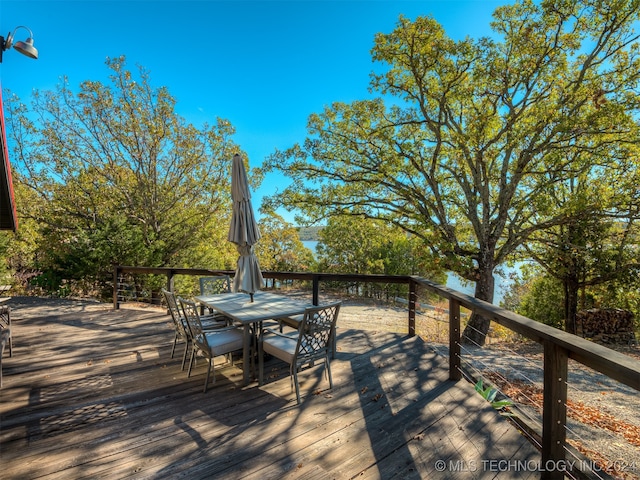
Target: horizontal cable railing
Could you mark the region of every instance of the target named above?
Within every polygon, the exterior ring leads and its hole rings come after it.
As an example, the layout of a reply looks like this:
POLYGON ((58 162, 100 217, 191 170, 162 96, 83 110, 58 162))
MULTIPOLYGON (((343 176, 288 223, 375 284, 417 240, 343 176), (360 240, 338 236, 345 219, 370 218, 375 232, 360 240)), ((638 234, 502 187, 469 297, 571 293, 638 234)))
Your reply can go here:
MULTIPOLYGON (((424 289, 444 299, 449 304, 447 309, 442 308, 436 313, 448 315, 449 379, 456 381, 466 376, 462 360, 462 351, 469 353, 461 339, 461 307, 484 317, 514 332, 543 346, 542 378, 542 434, 532 434, 541 449, 542 459, 541 479, 564 479, 568 462, 567 456, 572 454, 567 442, 568 368, 569 360, 573 360, 635 390, 640 391, 640 361, 611 349, 549 326, 417 276, 313 273, 301 272, 275 272, 263 271, 263 278, 284 281, 299 280, 312 283, 313 304, 319 303, 320 284, 324 282, 345 282, 399 284, 408 285, 408 299, 400 301, 407 309, 407 320, 408 334, 413 337, 416 333, 416 311, 424 306, 418 299, 418 291, 424 289)), ((124 275, 149 274, 166 276, 166 288, 173 291, 175 275, 192 275, 199 276, 221 274, 234 275, 234 271, 198 269, 156 268, 146 267, 115 266, 113 302, 117 310, 124 290, 117 286, 124 275)))
POLYGON ((543 345, 543 376, 542 435, 541 442, 542 464, 553 468, 542 469, 541 479, 565 479, 567 460, 567 441, 566 437, 567 411, 568 361, 571 359, 636 390, 640 390, 640 362, 631 357, 579 337, 540 323, 499 307, 421 278, 412 277, 412 281, 447 299, 449 303, 449 325, 450 378, 456 380, 462 377, 461 352, 461 324, 460 307, 464 307, 493 321, 525 337, 543 345))

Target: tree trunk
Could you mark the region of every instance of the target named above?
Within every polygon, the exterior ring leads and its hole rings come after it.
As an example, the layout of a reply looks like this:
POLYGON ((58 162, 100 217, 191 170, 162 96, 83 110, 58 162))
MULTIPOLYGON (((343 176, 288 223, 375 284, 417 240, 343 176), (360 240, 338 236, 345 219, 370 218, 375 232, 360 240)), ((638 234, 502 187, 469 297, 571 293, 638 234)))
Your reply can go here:
MULTIPOLYGON (((485 344, 487 334, 489 330, 491 320, 480 315, 474 312, 466 326, 462 334, 462 340, 463 344, 482 346, 485 344)), ((475 297, 476 298, 489 302, 493 301, 495 282, 493 275, 493 268, 487 268, 479 272, 479 280, 476 282, 475 297)))
POLYGON ((580 284, 579 279, 579 273, 584 271, 584 262, 579 252, 584 251, 586 246, 583 230, 579 225, 569 223, 566 228, 565 235, 565 243, 569 253, 566 259, 565 274, 563 277, 564 295, 564 309, 565 331, 573 334, 577 333, 576 319, 580 284))
POLYGON ((577 278, 573 276, 568 276, 564 279, 565 307, 565 331, 569 333, 576 334, 577 332, 577 327, 576 322, 578 301, 579 289, 579 283, 577 278))

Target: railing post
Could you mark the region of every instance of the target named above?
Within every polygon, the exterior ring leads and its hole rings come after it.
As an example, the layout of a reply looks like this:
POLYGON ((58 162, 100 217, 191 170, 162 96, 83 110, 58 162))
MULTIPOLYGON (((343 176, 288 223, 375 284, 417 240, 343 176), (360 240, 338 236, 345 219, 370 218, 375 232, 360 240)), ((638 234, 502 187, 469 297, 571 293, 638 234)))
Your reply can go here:
POLYGON ((114 310, 115 310, 119 309, 118 294, 118 283, 119 271, 119 267, 118 265, 114 265, 113 284, 113 302, 114 310))
POLYGON ((565 449, 566 435, 568 356, 567 350, 550 341, 544 341, 544 382, 543 405, 542 460, 543 471, 541 476, 542 480, 564 480, 564 473, 563 468, 566 457, 565 449))
POLYGON ((415 336, 416 332, 415 318, 416 312, 417 286, 416 282, 410 279, 409 286, 408 313, 408 327, 409 337, 415 336))
POLYGON ((460 349, 461 336, 460 304, 458 300, 450 299, 449 302, 449 380, 459 381, 462 377, 460 361, 461 353, 461 347, 460 349))
POLYGON ((174 281, 174 271, 175 270, 171 269, 167 271, 167 290, 170 292, 174 292, 174 286, 175 288, 174 281))
POLYGON ((319 276, 314 274, 313 279, 313 284, 312 293, 313 291, 312 302, 314 306, 320 305, 319 304, 319 276))

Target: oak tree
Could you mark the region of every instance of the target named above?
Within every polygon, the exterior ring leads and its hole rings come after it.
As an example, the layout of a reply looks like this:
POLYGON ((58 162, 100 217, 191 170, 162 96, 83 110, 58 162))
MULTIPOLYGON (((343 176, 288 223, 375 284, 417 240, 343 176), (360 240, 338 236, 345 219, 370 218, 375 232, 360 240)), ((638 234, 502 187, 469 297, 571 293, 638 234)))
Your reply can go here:
MULTIPOLYGON (((555 185, 584 170, 595 176, 601 172, 590 168, 592 161, 616 154, 616 161, 625 162, 625 149, 637 143, 638 83, 640 76, 637 33, 633 30, 640 13, 640 0, 522 0, 495 10, 491 37, 457 40, 448 37, 440 24, 431 17, 400 18, 393 32, 377 34, 371 57, 381 65, 371 76, 371 92, 379 97, 350 103, 334 103, 308 119, 308 139, 285 150, 275 152, 265 163, 264 170, 279 170, 292 179, 291 185, 270 201, 299 209, 313 221, 337 215, 362 215, 394 224, 424 241, 444 267, 475 283, 475 297, 491 302, 494 295, 494 269, 517 253, 533 234, 571 221, 572 212, 555 209, 550 195, 555 185), (589 151, 576 160, 575 151, 589 151)), ((491 320, 473 315, 464 332, 465 341, 483 344, 491 320)))
POLYGON ((127 69, 125 57, 106 59, 110 73, 108 83, 88 79, 75 88, 65 79, 54 91, 34 91, 29 108, 14 97, 9 101, 8 124, 14 147, 12 154, 17 182, 30 190, 34 201, 18 204, 19 216, 36 220, 44 231, 49 267, 64 271, 67 276, 110 279, 111 264, 155 266, 188 265, 203 259, 201 245, 210 244, 217 247, 220 256, 233 247, 226 240, 230 210, 230 161, 237 148, 231 139, 234 129, 228 121, 218 118, 215 124, 197 128, 176 113, 176 100, 165 87, 153 87, 148 73, 141 66, 136 74, 127 69))

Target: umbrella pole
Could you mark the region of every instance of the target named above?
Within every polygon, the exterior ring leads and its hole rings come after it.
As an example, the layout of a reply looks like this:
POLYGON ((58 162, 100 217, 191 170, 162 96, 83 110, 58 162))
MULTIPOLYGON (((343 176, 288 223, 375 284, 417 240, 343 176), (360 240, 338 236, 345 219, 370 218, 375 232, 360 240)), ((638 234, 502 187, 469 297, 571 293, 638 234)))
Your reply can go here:
POLYGON ((254 301, 254 297, 253 299, 254 294, 252 293, 250 293, 250 302, 253 303, 254 301))

